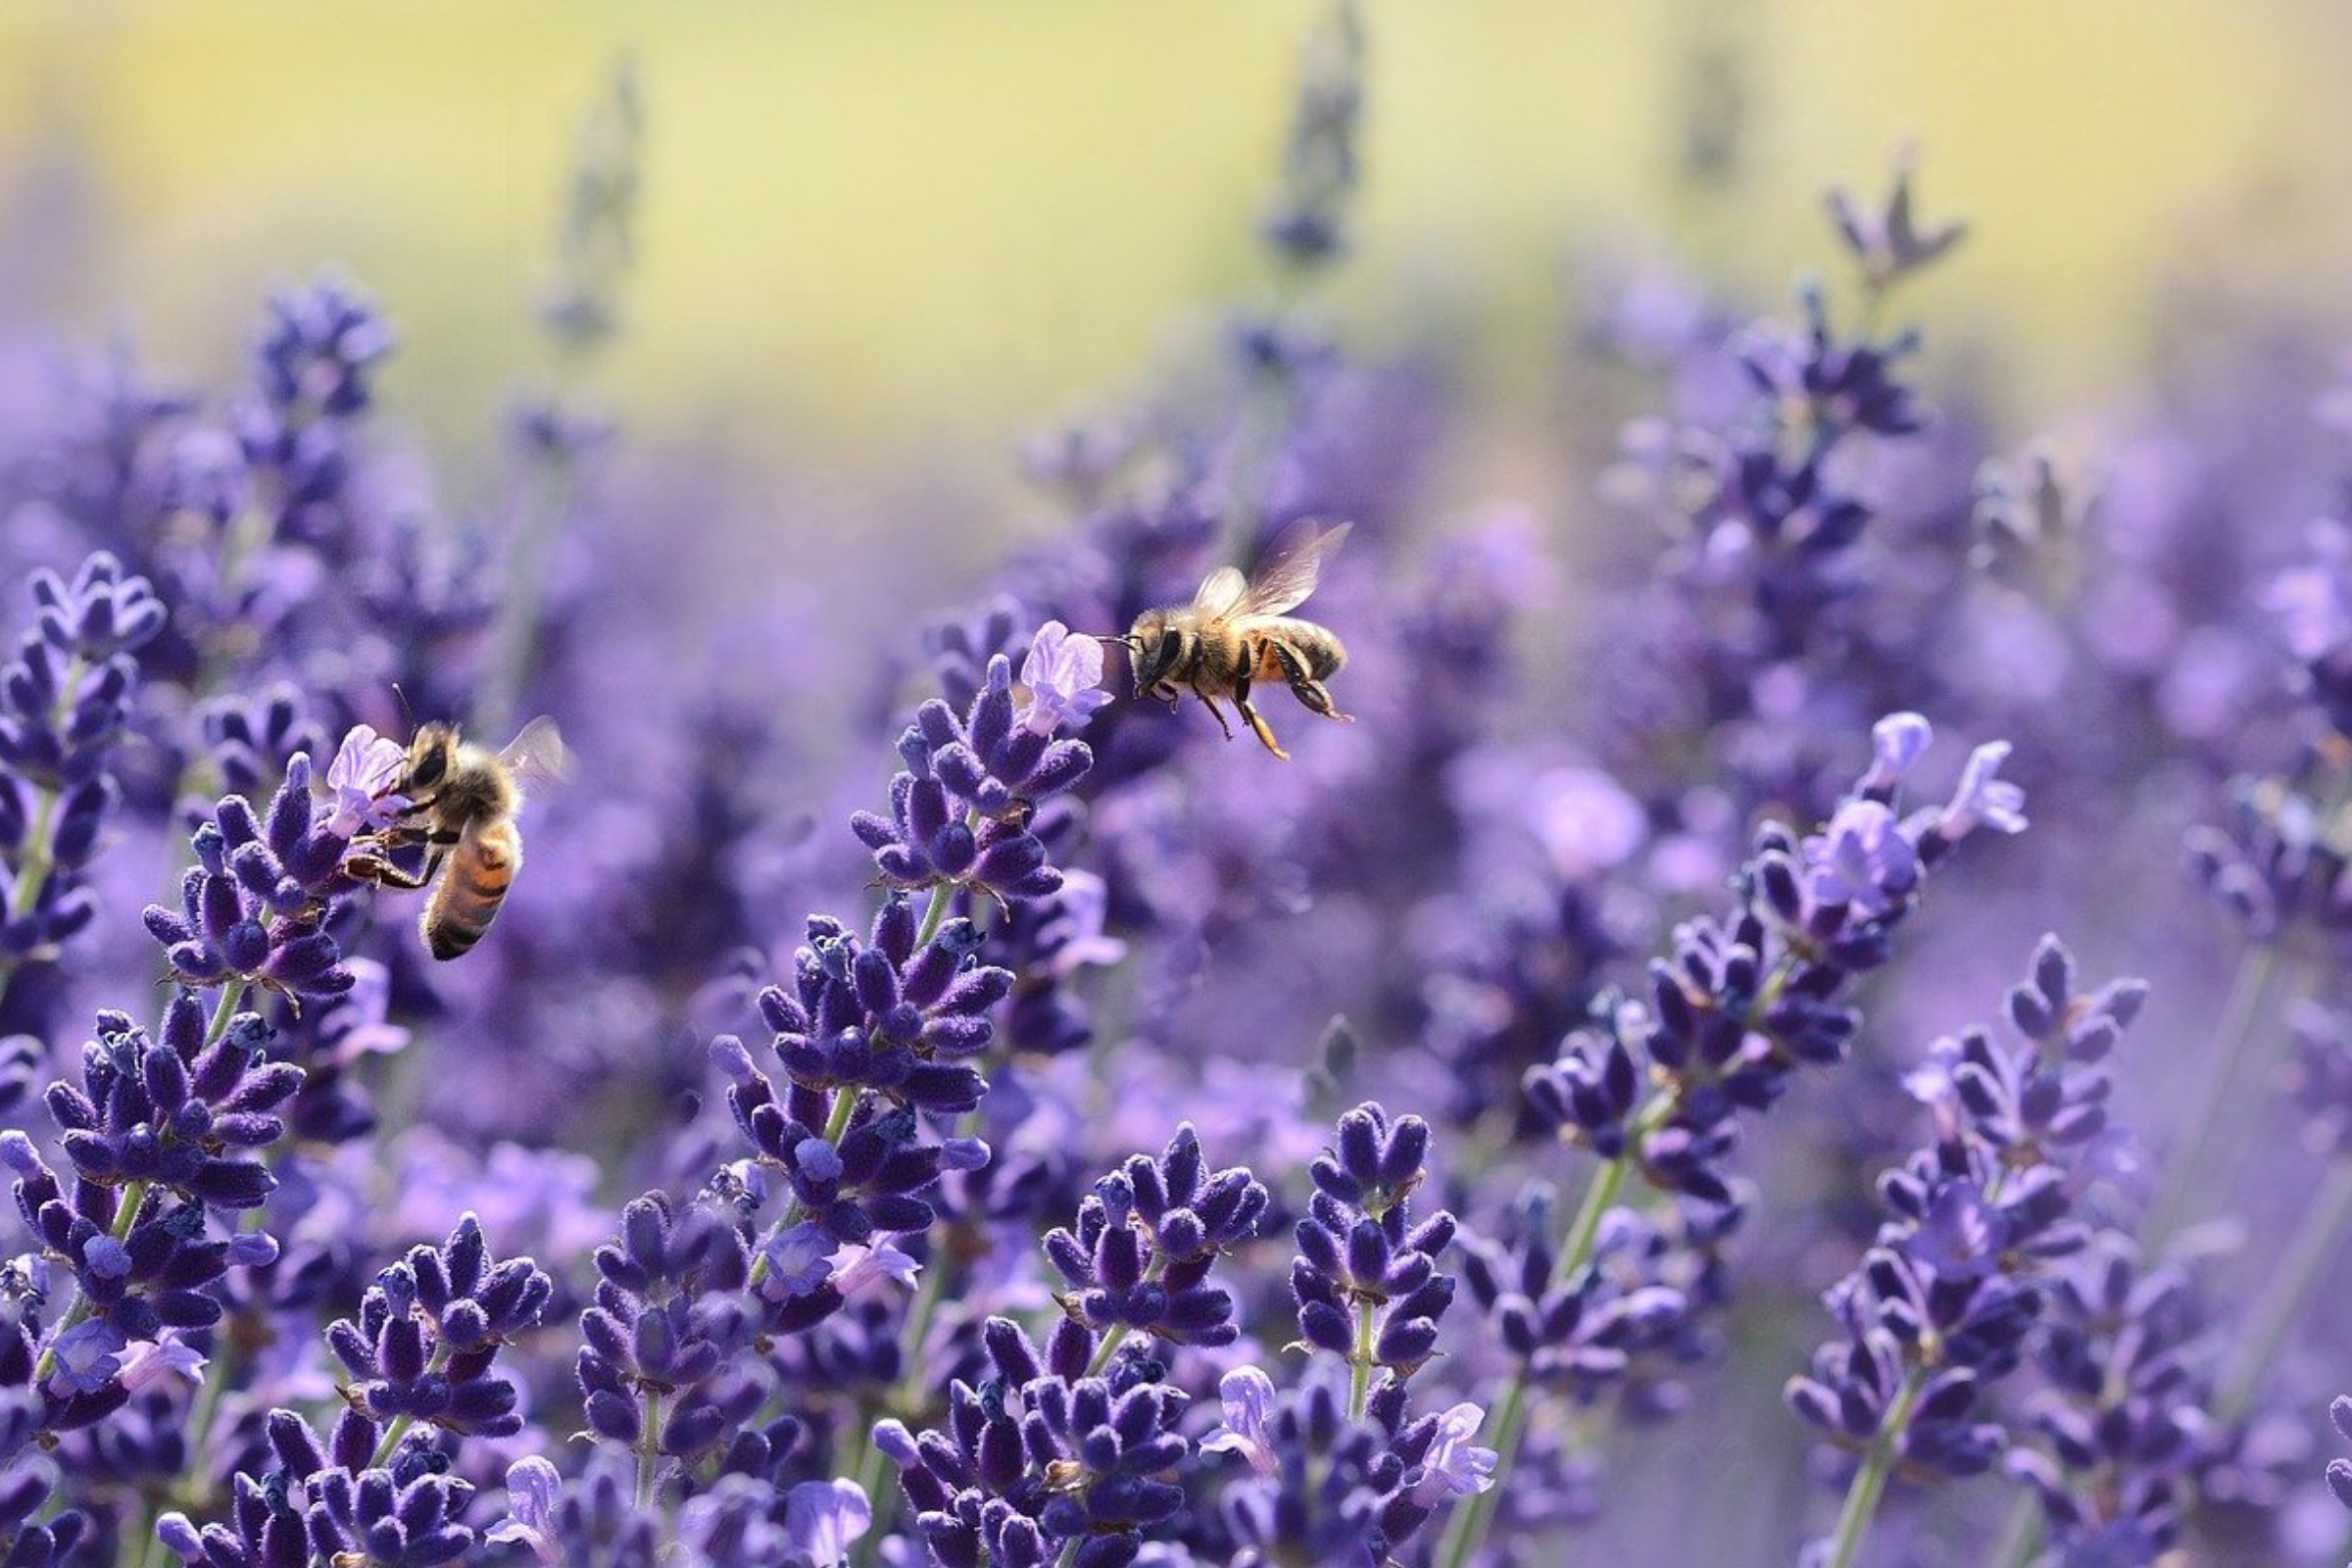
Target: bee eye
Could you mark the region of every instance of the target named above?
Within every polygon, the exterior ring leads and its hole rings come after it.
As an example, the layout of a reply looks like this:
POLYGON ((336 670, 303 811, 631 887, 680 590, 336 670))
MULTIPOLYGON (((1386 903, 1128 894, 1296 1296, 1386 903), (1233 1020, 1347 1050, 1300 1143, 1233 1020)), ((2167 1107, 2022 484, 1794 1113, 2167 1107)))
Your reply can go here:
POLYGON ((1162 632, 1156 651, 1156 662, 1164 666, 1176 662, 1182 647, 1182 636, 1175 628, 1162 632))
POLYGON ((445 768, 445 753, 438 748, 427 753, 416 762, 411 771, 410 783, 416 785, 430 785, 441 777, 445 768))

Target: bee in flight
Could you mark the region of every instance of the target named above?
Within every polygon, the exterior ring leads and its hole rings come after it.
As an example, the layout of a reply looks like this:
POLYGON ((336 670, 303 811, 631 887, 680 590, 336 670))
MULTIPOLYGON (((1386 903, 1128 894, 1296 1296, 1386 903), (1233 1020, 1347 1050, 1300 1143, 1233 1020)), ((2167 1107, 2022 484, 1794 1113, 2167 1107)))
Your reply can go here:
POLYGON ((1206 577, 1189 605, 1147 610, 1124 635, 1110 638, 1129 649, 1136 696, 1152 696, 1177 709, 1187 689, 1204 704, 1230 741, 1234 733, 1217 702, 1228 698, 1266 749, 1280 760, 1289 757, 1250 701, 1253 684, 1281 680, 1309 711, 1346 723, 1353 718, 1338 710, 1323 682, 1345 665, 1346 651, 1339 637, 1323 626, 1287 613, 1310 597, 1323 562, 1347 538, 1348 523, 1325 527, 1303 519, 1286 531, 1253 578, 1226 565, 1206 577))
POLYGON ((527 789, 559 782, 569 774, 568 758, 554 722, 543 716, 530 721, 507 748, 495 754, 463 740, 454 725, 436 722, 418 728, 399 772, 386 790, 407 800, 394 826, 374 836, 371 850, 348 860, 346 870, 356 878, 402 890, 433 888, 418 921, 422 942, 435 959, 450 960, 469 952, 489 929, 522 863, 522 842, 515 820, 527 789), (391 862, 390 853, 421 844, 426 852, 421 871, 412 873, 391 862))

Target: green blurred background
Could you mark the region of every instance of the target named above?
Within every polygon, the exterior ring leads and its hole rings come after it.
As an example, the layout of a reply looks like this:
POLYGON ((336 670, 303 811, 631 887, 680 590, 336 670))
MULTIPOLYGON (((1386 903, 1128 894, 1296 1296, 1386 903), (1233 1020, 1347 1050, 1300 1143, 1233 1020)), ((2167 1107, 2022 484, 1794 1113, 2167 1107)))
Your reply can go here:
MULTIPOLYGON (((1171 338, 1264 285, 1250 225, 1267 198, 1298 50, 1317 0, 803 0, 648 5, 541 0, 275 4, 257 0, 11 0, 0 16, 0 312, 92 335, 122 319, 166 366, 208 377, 231 363, 266 284, 337 262, 382 297, 404 339, 386 393, 398 415, 463 450, 486 440, 507 388, 541 366, 527 303, 546 278, 572 127, 621 51, 636 57, 647 114, 640 265, 629 288, 627 333, 597 371, 604 392, 644 434, 715 429, 753 450, 811 453, 858 466, 1000 453, 1011 434, 1133 381, 1171 338)), ((1837 180, 1877 189, 1891 143, 1923 138, 1925 207, 1974 220, 1973 242, 1915 301, 1944 338, 1983 330, 2028 420, 2117 393, 2143 362, 2166 278, 2216 262, 2335 314, 2351 255, 2345 8, 2267 0, 1974 0, 1961 4, 1369 0, 1370 120, 1357 253, 1327 301, 1358 344, 1445 334, 1466 348, 1469 383, 1536 419, 1574 305, 1568 259, 1597 244, 1683 255, 1762 297, 1827 255, 1818 194, 1837 180), (1687 176, 1690 128, 1729 112, 1740 132, 1737 179, 1713 189, 1687 176)))

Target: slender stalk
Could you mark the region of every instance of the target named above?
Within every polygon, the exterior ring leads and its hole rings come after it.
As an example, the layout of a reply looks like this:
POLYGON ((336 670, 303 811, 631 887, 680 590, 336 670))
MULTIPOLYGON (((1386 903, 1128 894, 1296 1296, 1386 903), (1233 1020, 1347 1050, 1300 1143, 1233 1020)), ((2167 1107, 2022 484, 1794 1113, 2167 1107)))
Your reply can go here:
POLYGON ((914 944, 917 951, 927 946, 936 936, 946 917, 953 896, 953 885, 943 884, 933 889, 926 904, 924 914, 914 944))
POLYGON ((644 1429, 641 1435, 637 1457, 636 1502, 641 1511, 651 1504, 659 1460, 660 1435, 663 1403, 662 1390, 650 1386, 645 1392, 644 1429))
POLYGON ((1986 1560, 1987 1568, 2028 1568, 2043 1543, 2043 1516, 2040 1506, 2031 1494, 2020 1497, 2012 1508, 2009 1521, 1986 1560))
POLYGON ((1879 1434, 1849 1487, 1832 1541, 1832 1548, 1823 1568, 1851 1568, 1876 1513, 1892 1471, 1898 1444, 1925 1380, 1925 1372, 1915 1369, 1908 1373, 1883 1421, 1879 1434))
POLYGON ((227 982, 216 1003, 204 1041, 206 1047, 217 1044, 224 1035, 233 1017, 249 993, 250 983, 242 978, 227 982))
POLYGON ((2221 1117, 2214 1112, 2229 1100, 2228 1087, 2242 1071, 2242 1059, 2258 1020, 2265 1014, 2280 965, 2279 950, 2272 943, 2250 945, 2240 960, 2211 1048, 2203 1054, 2203 1069, 2191 1094, 2181 1102, 2191 1117, 2185 1144, 2172 1153, 2158 1196, 2151 1204, 2142 1231, 2146 1250, 2155 1252, 2187 1217, 2188 1205, 2210 1181, 2221 1117))
POLYGON ((2352 1158, 2332 1159, 2326 1179, 2305 1209, 2283 1258, 2270 1271, 2268 1288, 2244 1332, 2238 1337, 2212 1409, 2215 1418, 2228 1425, 2244 1413, 2288 1337, 2303 1317, 2311 1293, 2339 1248, 2352 1215, 2352 1158))
POLYGON ((1354 1352, 1350 1357, 1349 1416, 1360 1419, 1365 1413, 1373 1364, 1374 1303, 1368 1298, 1357 1302, 1354 1352))
MULTIPOLYGON (((1506 1384, 1496 1409, 1494 1447, 1497 1458, 1492 1487, 1457 1506, 1436 1560, 1446 1568, 1464 1568, 1489 1531, 1505 1490, 1511 1465, 1524 1435, 1529 1413, 1530 1382, 1524 1366, 1506 1384)), ((1555 1286, 1566 1281, 1590 1261, 1602 1218, 1615 1201, 1632 1169, 1630 1157, 1622 1156, 1604 1163, 1593 1175, 1556 1257, 1550 1280, 1555 1286)), ((1662 1119, 1654 1109, 1642 1120, 1662 1119)))
POLYGON ((494 615, 490 638, 491 652, 470 716, 475 728, 487 734, 502 732, 511 724, 536 661, 546 570, 576 496, 575 462, 560 452, 544 461, 527 489, 519 519, 507 554, 506 578, 494 615))

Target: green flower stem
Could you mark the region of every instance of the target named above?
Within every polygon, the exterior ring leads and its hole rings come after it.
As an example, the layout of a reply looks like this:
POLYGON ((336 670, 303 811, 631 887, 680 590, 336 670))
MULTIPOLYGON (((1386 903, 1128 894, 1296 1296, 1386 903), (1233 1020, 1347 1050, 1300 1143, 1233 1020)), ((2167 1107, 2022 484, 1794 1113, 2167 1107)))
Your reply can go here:
POLYGON ((1924 1371, 1916 1368, 1909 1372, 1882 1422, 1879 1433, 1850 1485, 1838 1521, 1825 1568, 1852 1568, 1885 1492, 1914 1404, 1927 1378, 1924 1371))
POLYGON ((2211 1411, 2225 1425, 2244 1414, 2288 1338, 2303 1318, 2312 1292, 2342 1244, 2348 1221, 2352 1221, 2352 1158, 2333 1158, 2325 1180, 2305 1209, 2283 1258, 2269 1272, 2268 1287, 2229 1361, 2211 1411))
MULTIPOLYGON (((1525 1436, 1532 1385, 1523 1366, 1506 1384, 1495 1410, 1494 1450, 1497 1456, 1492 1487, 1457 1507, 1436 1560, 1447 1568, 1465 1568, 1491 1527, 1504 1491, 1516 1450, 1525 1436)), ((1594 1174, 1559 1250, 1550 1281, 1555 1285, 1565 1282, 1590 1261, 1603 1216, 1616 1200, 1633 1166, 1630 1156, 1623 1155, 1602 1165, 1594 1174)), ((1655 1105, 1637 1124, 1645 1127, 1665 1120, 1655 1105)), ((1671 1105, 1671 1097, 1661 1097, 1660 1104, 1671 1105)))
POLYGON ((2181 1101, 2190 1116, 2186 1143, 2173 1154, 2142 1230, 2146 1250, 2155 1251, 2189 1217, 2188 1206, 2212 1182, 2221 1120, 2217 1109, 2229 1101, 2228 1086, 2242 1079, 2247 1045, 2268 1008, 2282 966, 2278 946, 2266 942, 2250 946, 2241 958, 2210 1049, 2205 1053, 2198 1080, 2192 1092, 2181 1101))

